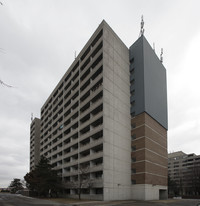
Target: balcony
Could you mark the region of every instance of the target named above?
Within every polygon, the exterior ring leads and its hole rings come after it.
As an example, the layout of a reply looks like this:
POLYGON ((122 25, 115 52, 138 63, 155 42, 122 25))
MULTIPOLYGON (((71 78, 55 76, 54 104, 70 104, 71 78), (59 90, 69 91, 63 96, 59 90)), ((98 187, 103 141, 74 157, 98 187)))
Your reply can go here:
POLYGON ((71 152, 70 150, 70 152, 63 155, 63 159, 70 157, 76 154, 78 154, 78 149, 75 150, 71 152))
POLYGON ((81 163, 89 161, 95 159, 102 157, 103 157, 103 151, 101 151, 97 153, 93 153, 92 155, 89 155, 85 157, 80 158, 79 162, 81 163))
POLYGON ((96 66, 95 68, 91 70, 92 71, 88 74, 87 78, 84 79, 80 84, 80 89, 86 82, 86 81, 92 77, 92 75, 94 75, 97 70, 100 69, 100 68, 103 64, 101 60, 96 66))
POLYGON ((89 96, 83 101, 80 103, 80 107, 84 106, 86 104, 90 101, 99 93, 103 90, 103 85, 99 86, 95 91, 96 92, 91 92, 89 96))
POLYGON ((65 86, 67 86, 68 83, 69 85, 69 81, 70 83, 71 81, 70 86, 65 90, 63 95, 65 96, 70 90, 71 92, 71 88, 80 80, 78 79, 74 82, 72 84, 71 80, 72 82, 72 80, 74 76, 72 77, 71 75, 71 79, 70 77, 65 86))
MULTIPOLYGON (((98 77, 94 79, 87 87, 87 88, 82 91, 80 95, 80 99, 90 90, 92 89, 93 85, 94 87, 96 83, 100 80, 101 80, 103 75, 101 74, 97 76, 98 77)), ((93 92, 91 90, 91 93, 90 94, 93 92)))
POLYGON ((93 110, 97 107, 101 105, 103 103, 103 99, 101 98, 100 100, 90 105, 90 107, 83 112, 81 113, 80 118, 81 119, 82 118, 93 110))
POLYGON ((90 119, 80 125, 80 131, 87 126, 92 124, 93 123, 101 117, 103 116, 103 111, 100 111, 99 113, 93 116, 94 115, 90 115, 90 119))
POLYGON ((81 147, 80 148, 80 152, 84 151, 88 149, 90 149, 98 145, 103 143, 103 137, 101 138, 97 139, 99 140, 89 141, 91 142, 81 147))
POLYGON ((71 141, 67 144, 63 146, 63 150, 69 148, 75 144, 78 143, 78 138, 76 139, 71 141))
POLYGON ((103 178, 93 178, 92 181, 93 179, 93 185, 92 183, 93 188, 103 187, 103 178))
POLYGON ((99 165, 92 166, 90 169, 90 172, 95 172, 104 170, 103 169, 103 164, 99 164, 99 165))
MULTIPOLYGON (((91 45, 88 47, 89 53, 88 51, 87 55, 82 54, 84 55, 84 59, 82 56, 81 59, 82 57, 81 61, 82 61, 80 66, 81 66, 85 63, 85 59, 86 60, 92 55, 93 51, 97 48, 101 41, 102 41, 103 37, 101 37, 95 44, 93 48, 91 45)), ((87 53, 87 50, 86 51, 87 53)))
POLYGON ((63 163, 63 167, 70 167, 78 164, 78 159, 76 160, 65 163, 63 163))
MULTIPOLYGON (((92 61, 91 61, 86 65, 82 71, 81 70, 80 76, 82 76, 88 68, 90 68, 92 64, 93 64, 103 51, 102 47, 100 50, 99 48, 99 50, 92 59, 92 61)), ((89 57, 89 56, 88 54, 86 61, 83 62, 81 66, 83 66, 89 57)), ((95 50, 92 49, 91 51, 93 52, 95 50)), ((100 44, 100 41, 99 42, 100 44)))
POLYGON ((102 130, 103 130, 103 125, 104 124, 100 125, 94 129, 89 131, 86 133, 80 136, 80 141, 81 141, 89 137, 102 130))
MULTIPOLYGON (((71 99, 74 94, 78 91, 79 91, 79 85, 74 91, 70 93, 70 95, 65 97, 65 95, 69 92, 65 92, 64 95, 65 99, 64 102, 67 100, 71 99)), ((71 86, 72 86, 72 85, 71 84, 71 86)), ((71 91, 71 90, 70 89, 70 91, 71 91)))
MULTIPOLYGON (((51 164, 55 163, 62 160, 63 158, 62 154, 61 156, 57 156, 55 159, 51 159, 51 164)), ((61 166, 62 168, 62 163, 61 166)))
POLYGON ((69 177, 74 175, 78 175, 78 170, 77 172, 73 171, 74 172, 63 173, 63 177, 69 177))

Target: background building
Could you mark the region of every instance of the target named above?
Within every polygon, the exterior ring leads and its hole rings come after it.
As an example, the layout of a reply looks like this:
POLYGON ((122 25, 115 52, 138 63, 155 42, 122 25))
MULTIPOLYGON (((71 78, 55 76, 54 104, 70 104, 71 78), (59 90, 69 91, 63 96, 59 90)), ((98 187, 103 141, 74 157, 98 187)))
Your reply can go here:
POLYGON ((181 151, 180 151, 168 154, 168 172, 171 180, 175 181, 176 185, 172 187, 169 187, 169 192, 170 195, 191 196, 199 196, 200 194, 200 155, 190 154, 186 154, 181 151))
POLYGON ((30 170, 33 170, 35 166, 36 165, 37 165, 40 159, 40 119, 36 118, 33 119, 35 120, 32 120, 30 127, 30 170))
POLYGON ((104 20, 94 33, 53 91, 41 109, 40 155, 46 156, 54 167, 61 175, 67 186, 65 192, 68 195, 72 196, 76 195, 76 183, 81 181, 83 170, 85 179, 82 189, 83 197, 93 199, 113 200, 120 199, 158 199, 167 197, 167 108, 166 75, 165 69, 143 35, 128 49, 104 20))

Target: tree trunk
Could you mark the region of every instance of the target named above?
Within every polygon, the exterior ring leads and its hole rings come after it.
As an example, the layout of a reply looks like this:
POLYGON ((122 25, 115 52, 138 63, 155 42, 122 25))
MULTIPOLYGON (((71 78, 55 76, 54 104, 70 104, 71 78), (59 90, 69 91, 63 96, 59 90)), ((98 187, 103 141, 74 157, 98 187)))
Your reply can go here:
POLYGON ((79 200, 81 200, 81 189, 79 188, 78 192, 79 200))

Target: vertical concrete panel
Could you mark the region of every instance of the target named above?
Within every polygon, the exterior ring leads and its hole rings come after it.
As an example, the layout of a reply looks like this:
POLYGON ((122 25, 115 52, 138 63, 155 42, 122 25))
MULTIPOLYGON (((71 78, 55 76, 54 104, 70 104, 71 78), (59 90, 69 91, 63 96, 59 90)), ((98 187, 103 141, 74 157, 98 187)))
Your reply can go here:
POLYGON ((130 199, 131 169, 131 155, 130 120, 130 104, 129 81, 129 59, 129 54, 128 49, 114 33, 109 27, 106 27, 104 31, 105 31, 104 40, 104 53, 105 59, 102 60, 105 61, 103 73, 103 77, 104 79, 103 83, 104 91, 103 89, 104 107, 104 200, 121 199, 130 199))

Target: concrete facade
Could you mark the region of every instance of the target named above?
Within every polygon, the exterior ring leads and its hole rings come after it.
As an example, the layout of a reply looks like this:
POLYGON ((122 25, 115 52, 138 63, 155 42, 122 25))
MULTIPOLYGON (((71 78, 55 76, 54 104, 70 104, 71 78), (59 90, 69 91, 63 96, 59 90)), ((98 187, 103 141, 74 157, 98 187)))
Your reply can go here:
POLYGON ((130 121, 130 94, 129 90, 130 86, 129 81, 129 50, 124 44, 116 35, 111 28, 106 25, 104 28, 104 50, 103 63, 104 67, 103 74, 103 100, 104 106, 103 115, 104 121, 103 125, 104 137, 104 149, 103 154, 104 164, 103 168, 104 180, 104 200, 130 199, 130 189, 131 183, 130 179, 131 171, 131 164, 130 155, 131 149, 130 128, 131 130, 130 121))
MULTIPOLYGON (((82 197, 88 199, 111 200, 140 199, 158 199, 164 196, 162 192, 166 190, 166 173, 167 169, 166 165, 159 162, 161 158, 166 160, 166 145, 167 137, 166 130, 160 122, 146 112, 132 116, 132 100, 134 97, 132 94, 132 84, 129 80, 141 81, 134 76, 130 74, 131 66, 130 50, 126 46, 119 38, 104 20, 99 26, 65 74, 51 94, 41 109, 41 126, 40 155, 46 156, 54 167, 62 177, 63 181, 66 185, 65 194, 71 197, 75 197, 77 188, 67 183, 79 183, 81 176, 80 168, 84 166, 88 168, 87 173, 88 179, 93 181, 91 187, 84 183, 82 187, 82 197), (142 155, 144 164, 139 166, 139 159, 133 162, 134 154, 139 154, 143 151, 142 155), (142 124, 137 128, 132 128, 132 123, 136 120, 135 124, 139 124, 140 114, 145 121, 144 128, 142 124), (140 139, 141 148, 137 147, 136 151, 132 150, 140 139), (142 127, 143 136, 139 136, 136 130, 142 127), (133 133, 137 133, 136 139, 132 139, 133 133), (146 154, 150 151, 151 155, 146 154), (154 159, 149 160, 150 156, 154 159), (141 171, 138 170, 142 167, 141 171)), ((153 90, 150 92, 157 92, 157 90, 153 90)), ((141 43, 142 51, 144 46, 141 43)), ((137 102, 137 98, 133 100, 137 102)))

